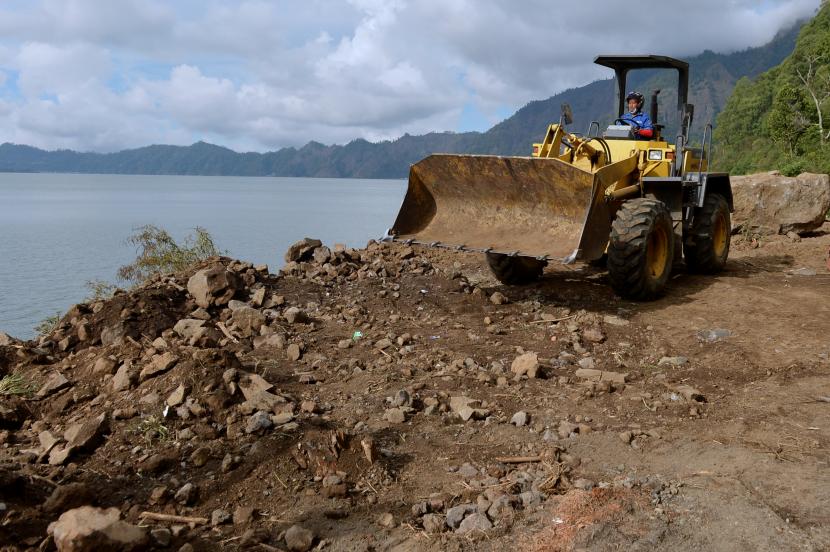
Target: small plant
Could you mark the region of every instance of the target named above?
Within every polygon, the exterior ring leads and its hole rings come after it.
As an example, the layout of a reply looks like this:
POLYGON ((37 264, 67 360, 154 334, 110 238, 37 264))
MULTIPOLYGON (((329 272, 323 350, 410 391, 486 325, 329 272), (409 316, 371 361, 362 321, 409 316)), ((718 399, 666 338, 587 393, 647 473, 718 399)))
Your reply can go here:
POLYGON ((195 263, 213 256, 220 255, 224 252, 218 249, 209 233, 203 228, 195 227, 195 235, 188 235, 181 244, 177 243, 167 231, 153 225, 146 225, 135 229, 135 233, 127 239, 127 243, 137 247, 138 255, 135 261, 118 269, 118 275, 119 279, 137 284, 147 280, 155 275, 183 270, 195 263))
POLYGON ((163 420, 154 416, 148 416, 141 421, 138 425, 136 432, 142 436, 149 446, 154 440, 161 442, 166 441, 170 436, 170 431, 164 424, 163 420))
POLYGON ((101 280, 91 280, 86 282, 86 286, 90 293, 86 300, 88 302, 110 299, 118 288, 115 284, 114 284, 101 280))
POLYGON ((34 328, 38 335, 42 336, 47 335, 53 332, 57 327, 62 317, 62 313, 58 310, 56 313, 43 319, 38 325, 34 328))
POLYGON ((6 396, 13 395, 28 397, 32 395, 36 390, 36 385, 20 374, 8 374, 1 379, 0 380, 0 395, 6 396))

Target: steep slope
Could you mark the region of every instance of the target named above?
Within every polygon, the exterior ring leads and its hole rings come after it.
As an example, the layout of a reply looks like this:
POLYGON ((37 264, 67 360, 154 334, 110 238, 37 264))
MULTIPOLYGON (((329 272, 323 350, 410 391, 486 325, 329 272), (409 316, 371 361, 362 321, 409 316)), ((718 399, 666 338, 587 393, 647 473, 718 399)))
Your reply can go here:
POLYGON ((718 128, 715 134, 717 148, 715 160, 719 168, 738 174, 763 170, 778 169, 787 174, 796 174, 805 171, 825 173, 830 172, 830 140, 827 122, 830 118, 830 101, 821 97, 830 98, 830 5, 825 4, 813 20, 804 26, 798 37, 794 50, 781 64, 761 74, 755 79, 743 78, 738 82, 732 95, 718 118, 718 128), (819 101, 818 110, 810 90, 819 101), (800 78, 805 77, 809 86, 800 78))
MULTIPOLYGON (((263 175, 332 177, 397 178, 406 177, 409 165, 434 152, 527 155, 533 142, 540 140, 548 125, 559 119, 560 105, 567 101, 572 107, 575 119, 572 130, 584 132, 592 120, 606 125, 615 118, 614 80, 605 79, 559 93, 545 100, 530 102, 509 118, 483 133, 432 133, 419 136, 405 135, 396 140, 372 143, 359 139, 342 146, 327 146, 313 141, 301 148, 288 148, 263 154, 234 152, 226 148, 200 142, 186 147, 157 145, 109 154, 81 153, 65 150, 49 152, 26 146, 4 144, 0 146, 0 171, 31 172, 71 172, 137 174, 238 175, 248 176, 263 175)), ((800 25, 780 33, 768 45, 730 54, 718 54, 708 51, 689 60, 691 67, 690 101, 696 105, 696 124, 693 131, 699 135, 705 122, 714 120, 740 78, 752 78, 777 65, 792 51, 800 25)), ((655 89, 660 89, 661 123, 666 124, 665 137, 676 135, 676 84, 674 76, 668 71, 640 71, 631 74, 629 88, 639 89, 648 96, 655 89)))

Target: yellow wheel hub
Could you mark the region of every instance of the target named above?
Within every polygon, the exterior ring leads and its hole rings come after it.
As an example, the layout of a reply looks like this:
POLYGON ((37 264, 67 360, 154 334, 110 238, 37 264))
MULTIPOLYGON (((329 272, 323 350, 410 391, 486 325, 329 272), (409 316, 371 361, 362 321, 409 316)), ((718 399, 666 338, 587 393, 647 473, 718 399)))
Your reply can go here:
POLYGON ((722 256, 726 248, 729 235, 729 230, 727 220, 727 218, 724 213, 718 213, 713 226, 713 248, 715 256, 718 257, 722 256))
POLYGON ((646 261, 648 271, 651 278, 658 279, 662 277, 666 269, 668 254, 669 237, 664 228, 657 227, 649 236, 647 244, 646 261))

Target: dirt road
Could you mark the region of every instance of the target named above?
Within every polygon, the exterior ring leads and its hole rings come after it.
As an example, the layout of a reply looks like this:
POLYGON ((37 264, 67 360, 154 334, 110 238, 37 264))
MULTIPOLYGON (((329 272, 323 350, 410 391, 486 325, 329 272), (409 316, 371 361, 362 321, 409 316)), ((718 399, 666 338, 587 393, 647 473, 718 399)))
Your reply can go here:
POLYGON ((830 272, 827 267, 830 223, 797 244, 782 236, 767 239, 756 247, 737 238, 726 272, 713 278, 678 273, 664 298, 647 304, 616 299, 600 270, 549 270, 540 283, 521 289, 497 285, 479 257, 376 245, 362 251, 320 251, 315 260, 290 264, 281 276, 224 261, 242 280, 234 298, 248 304, 211 305, 200 313, 186 287, 192 271, 69 313, 58 332, 41 343, 0 345, 0 374, 20 373, 40 387, 57 371, 69 381, 62 388, 29 398, 3 397, 5 430, 0 433, 0 545, 20 548, 47 546, 46 527, 67 509, 86 503, 117 508, 125 521, 154 530, 146 546, 173 549, 304 549, 291 525, 310 530, 310 545, 323 550, 830 550, 830 272), (58 437, 77 423, 103 414, 109 422, 95 430, 101 441, 71 450, 65 462, 44 450, 43 431, 58 437), (141 517, 142 511, 205 518, 205 523, 160 523, 141 517), (175 321, 199 315, 208 331, 188 338, 175 321))

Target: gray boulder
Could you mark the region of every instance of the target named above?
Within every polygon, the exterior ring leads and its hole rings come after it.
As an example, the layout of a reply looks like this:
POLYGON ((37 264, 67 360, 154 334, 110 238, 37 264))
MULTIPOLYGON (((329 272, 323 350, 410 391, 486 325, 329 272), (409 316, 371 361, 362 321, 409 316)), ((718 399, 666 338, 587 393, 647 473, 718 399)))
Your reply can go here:
POLYGON ((800 235, 816 230, 823 225, 827 213, 830 208, 830 176, 823 174, 804 173, 796 177, 785 177, 776 172, 771 172, 744 176, 735 176, 731 177, 734 200, 733 229, 750 231, 762 234, 784 234, 794 232, 800 235))
POLYGON ((494 527, 486 515, 479 513, 473 513, 464 519, 456 530, 457 533, 461 534, 486 532, 494 527))
POLYGON ((449 508, 446 512, 446 522, 447 526, 453 529, 457 529, 467 515, 477 511, 476 505, 471 503, 467 503, 449 508))

